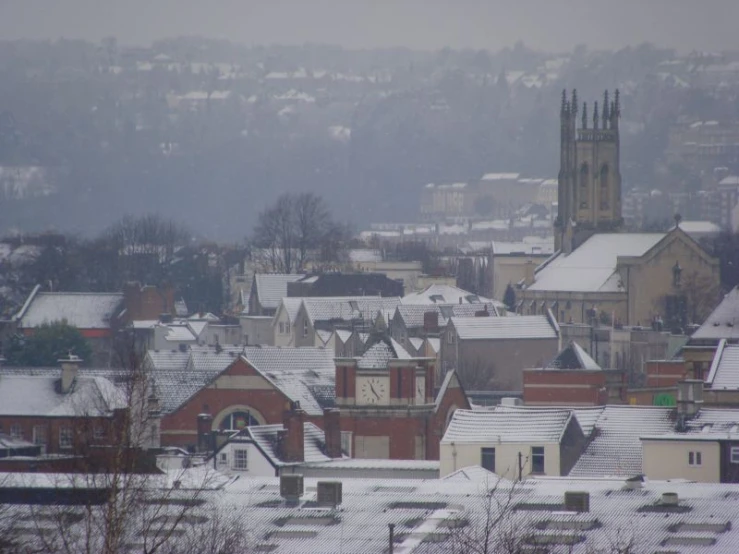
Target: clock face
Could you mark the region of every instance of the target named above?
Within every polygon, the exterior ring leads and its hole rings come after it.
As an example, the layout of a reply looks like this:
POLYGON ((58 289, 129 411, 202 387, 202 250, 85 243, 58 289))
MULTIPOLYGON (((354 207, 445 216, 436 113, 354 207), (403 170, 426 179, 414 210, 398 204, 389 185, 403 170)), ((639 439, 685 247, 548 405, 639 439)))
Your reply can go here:
POLYGON ((416 404, 425 404, 425 376, 416 376, 415 384, 416 382, 415 400, 416 404))
POLYGON ((359 398, 362 403, 367 404, 388 404, 388 389, 386 379, 379 377, 367 377, 360 380, 358 379, 359 398))

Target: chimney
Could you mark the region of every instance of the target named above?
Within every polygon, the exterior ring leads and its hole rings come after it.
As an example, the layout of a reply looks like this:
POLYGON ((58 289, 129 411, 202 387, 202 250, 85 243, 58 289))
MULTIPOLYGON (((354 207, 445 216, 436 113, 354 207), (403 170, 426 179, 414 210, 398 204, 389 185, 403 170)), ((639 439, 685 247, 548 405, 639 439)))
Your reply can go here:
POLYGON ((153 391, 147 398, 147 408, 148 416, 147 420, 149 427, 147 430, 147 448, 159 448, 161 445, 161 409, 159 399, 153 391))
POLYGON ((702 392, 703 394, 703 381, 696 379, 688 379, 677 383, 677 414, 686 418, 690 418, 696 415, 703 403, 702 392))
POLYGON ((340 411, 336 409, 324 409, 324 427, 326 447, 326 454, 331 458, 342 458, 340 416, 340 411))
POLYGON ((490 315, 489 311, 488 310, 487 304, 486 303, 483 310, 479 310, 475 312, 475 317, 489 317, 490 315))
POLYGON ((438 311, 428 311, 424 313, 424 321, 423 319, 424 331, 427 333, 435 333, 439 331, 438 315, 439 317, 438 311))
POLYGON ((524 283, 526 287, 530 286, 534 283, 535 269, 535 263, 531 260, 527 260, 527 261, 524 267, 524 283))
POLYGON ((200 452, 204 452, 210 450, 210 440, 212 428, 212 416, 208 413, 202 413, 197 416, 197 450, 200 452))
POLYGON ((61 365, 61 393, 65 394, 69 393, 76 378, 82 359, 75 355, 69 352, 68 357, 57 360, 61 365))
POLYGON ((283 443, 283 461, 288 462, 304 462, 304 425, 305 412, 301 410, 298 403, 295 403, 290 410, 285 411, 283 418, 283 422, 285 430, 285 435, 283 443))

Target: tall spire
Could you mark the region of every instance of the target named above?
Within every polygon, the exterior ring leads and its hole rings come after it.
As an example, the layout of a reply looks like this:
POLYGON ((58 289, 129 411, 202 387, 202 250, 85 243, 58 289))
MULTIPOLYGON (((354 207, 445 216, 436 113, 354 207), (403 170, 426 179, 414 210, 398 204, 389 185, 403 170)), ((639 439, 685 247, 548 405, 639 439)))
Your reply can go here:
POLYGON ((572 114, 571 114, 573 118, 576 118, 577 113, 578 109, 578 102, 577 93, 576 89, 573 89, 572 93, 571 108, 572 114))
POLYGON ((582 124, 582 129, 587 129, 588 124, 587 117, 587 102, 583 102, 582 124))
POLYGON ((565 116, 566 106, 566 101, 567 103, 566 94, 567 94, 565 89, 562 90, 561 111, 561 116, 565 116))
POLYGON ((599 126, 599 118, 598 103, 596 100, 594 103, 593 122, 593 126, 594 130, 598 130, 599 126))
POLYGON ((607 129, 609 121, 609 94, 607 89, 604 93, 604 98, 602 114, 602 125, 603 129, 607 129))

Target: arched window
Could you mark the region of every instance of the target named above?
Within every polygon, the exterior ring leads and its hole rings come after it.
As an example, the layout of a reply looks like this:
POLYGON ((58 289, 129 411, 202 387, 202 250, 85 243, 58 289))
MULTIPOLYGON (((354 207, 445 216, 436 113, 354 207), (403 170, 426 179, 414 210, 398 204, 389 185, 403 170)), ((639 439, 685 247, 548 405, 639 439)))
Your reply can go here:
POLYGON ((223 418, 220 424, 220 429, 226 431, 230 431, 232 430, 237 431, 242 429, 247 426, 255 425, 259 425, 259 421, 248 411, 234 411, 223 418))
POLYGON ((600 184, 600 209, 605 210, 609 209, 610 204, 610 200, 609 173, 608 166, 604 164, 601 169, 599 178, 600 184))
POLYGON ((580 168, 579 183, 579 192, 580 208, 587 208, 589 201, 589 167, 587 163, 583 163, 580 168))

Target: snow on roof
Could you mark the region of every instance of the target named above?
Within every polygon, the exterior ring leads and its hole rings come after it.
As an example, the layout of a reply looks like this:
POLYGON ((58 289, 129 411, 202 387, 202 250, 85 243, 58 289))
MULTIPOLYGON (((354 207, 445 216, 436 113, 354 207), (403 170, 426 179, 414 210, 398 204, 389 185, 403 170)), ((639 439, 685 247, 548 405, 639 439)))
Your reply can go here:
POLYGON ((530 315, 528 316, 496 317, 454 317, 450 320, 460 340, 499 340, 522 339, 556 339, 558 335, 557 330, 546 315, 530 315))
POLYGON ((572 416, 571 410, 563 409, 531 409, 483 411, 460 409, 455 411, 441 442, 442 444, 459 443, 496 443, 500 442, 549 443, 559 443, 572 416))
MULTIPOLYGON (((719 186, 739 186, 739 176, 735 176, 731 175, 733 176, 728 176, 724 178, 719 182, 719 186)), ((681 226, 682 228, 683 224, 681 221, 681 226)))
POLYGON ((642 256, 667 235, 663 233, 613 233, 594 235, 568 255, 563 253, 557 255, 536 271, 534 283, 527 288, 532 291, 617 292, 624 290, 619 285, 620 280, 616 272, 617 261, 620 256, 642 256))
POLYGON ((425 314, 429 312, 434 312, 438 314, 438 323, 440 327, 445 327, 451 317, 472 317, 479 311, 485 311, 486 309, 491 316, 498 316, 497 303, 487 302, 480 304, 402 304, 397 307, 394 315, 399 316, 407 329, 423 327, 425 314))
POLYGON ((389 361, 395 359, 408 360, 413 358, 398 342, 393 339, 375 338, 376 342, 370 346, 358 360, 357 367, 364 369, 373 369, 386 368, 389 361))
POLYGON ((517 180, 521 174, 518 173, 488 173, 484 174, 481 180, 486 181, 513 180, 517 180))
POLYGON ((483 297, 457 287, 449 285, 437 284, 432 284, 421 291, 408 294, 402 298, 401 304, 405 305, 412 304, 423 304, 427 305, 432 304, 476 304, 489 303, 498 306, 503 306, 503 304, 497 301, 483 297))
POLYGON ((182 351, 177 348, 172 350, 147 350, 145 365, 155 371, 160 370, 183 370, 186 368, 190 358, 190 350, 182 351))
POLYGON ((717 341, 723 338, 731 340, 739 339, 739 288, 734 288, 727 294, 699 328, 693 334, 690 339, 690 342, 707 340, 712 341, 717 341))
POLYGON ((505 220, 493 220, 489 221, 477 221, 472 224, 472 231, 493 230, 491 229, 507 231, 509 228, 509 221, 505 220))
POLYGON ((172 342, 197 342, 197 336, 193 332, 188 325, 167 324, 165 325, 166 329, 165 340, 172 342))
POLYGON ((413 348, 417 351, 419 351, 423 345, 424 339, 416 337, 409 337, 409 341, 412 347, 413 348))
POLYGON ((300 407, 309 415, 316 416, 323 414, 323 408, 333 404, 334 396, 335 369, 333 352, 324 348, 308 347, 288 348, 261 346, 263 347, 245 347, 242 356, 247 361, 291 400, 300 403, 300 407))
POLYGON ((56 321, 66 320, 68 324, 81 329, 109 329, 112 318, 123 301, 123 293, 105 293, 37 292, 20 314, 19 327, 24 328, 32 328, 56 321))
POLYGON ((721 228, 716 224, 710 221, 705 221, 696 220, 692 221, 680 221, 679 228, 689 235, 696 234, 700 235, 703 234, 718 234, 721 232, 721 228))
POLYGON ((575 369, 582 370, 598 371, 602 369, 582 347, 574 341, 570 341, 568 345, 558 353, 556 357, 544 369, 567 370, 575 369))
MULTIPOLYGON (((245 431, 252 440, 259 445, 260 450, 268 457, 275 466, 280 467, 286 465, 294 465, 303 463, 303 462, 286 462, 281 459, 275 449, 277 442, 277 432, 286 430, 283 424, 273 424, 269 425, 249 426, 245 431)), ((313 463, 333 461, 325 453, 325 436, 324 431, 312 423, 304 421, 304 463, 313 463)))
POLYGON ((392 311, 401 303, 400 297, 381 297, 359 296, 357 297, 302 297, 302 303, 311 322, 339 320, 347 321, 361 318, 367 320, 373 320, 379 312, 392 311))
POLYGON ((512 242, 492 241, 492 247, 493 253, 497 255, 523 254, 530 255, 550 255, 554 253, 554 241, 552 237, 548 240, 539 242, 512 242))
POLYGON ((258 273, 254 275, 257 299, 262 307, 266 309, 277 309, 282 299, 288 296, 288 283, 294 282, 304 277, 304 274, 262 274, 258 273))
MULTIPOLYGON (((298 313, 302 304, 302 298, 296 297, 284 297, 280 302, 280 304, 287 314, 289 323, 294 324, 298 313)), ((276 323, 276 317, 275 320, 276 323)))
POLYGON ((665 407, 637 406, 620 406, 610 405, 605 407, 598 417, 595 426, 597 430, 586 448, 568 475, 574 477, 631 476, 642 474, 642 450, 639 435, 653 435, 671 433, 674 429, 674 423, 669 416, 673 408, 665 407))
POLYGON ((739 390, 739 345, 733 344, 727 344, 726 339, 721 339, 718 347, 714 355, 709 374, 706 380, 707 386, 714 390, 739 390))
POLYGON ((382 262, 382 251, 375 249, 350 249, 349 252, 349 258, 352 263, 357 263, 382 262))
POLYGON ((352 334, 352 332, 348 330, 338 329, 334 331, 334 332, 339 339, 342 343, 346 343, 348 341, 352 334))
POLYGON ((12 375, 4 374, 0 380, 0 416, 27 416, 50 417, 66 416, 71 417, 109 416, 112 410, 126 406, 125 398, 121 391, 117 389, 113 383, 102 377, 77 377, 70 392, 66 394, 61 393, 59 387, 60 376, 51 374, 43 375, 12 375))
POLYGON ((429 345, 435 353, 439 353, 440 351, 440 338, 435 338, 431 337, 426 339, 429 345))

